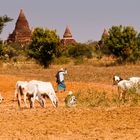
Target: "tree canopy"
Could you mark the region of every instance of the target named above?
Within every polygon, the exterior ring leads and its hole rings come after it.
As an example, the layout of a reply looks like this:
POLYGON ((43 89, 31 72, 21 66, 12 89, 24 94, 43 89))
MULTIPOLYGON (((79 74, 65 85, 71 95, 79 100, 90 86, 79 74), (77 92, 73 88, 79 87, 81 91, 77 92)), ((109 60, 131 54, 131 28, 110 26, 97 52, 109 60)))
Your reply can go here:
POLYGON ((48 67, 52 61, 55 57, 56 53, 56 48, 59 46, 60 40, 59 36, 57 35, 55 30, 52 30, 40 28, 36 28, 33 33, 32 38, 32 42, 29 47, 28 52, 29 56, 33 58, 38 62, 45 67, 48 67))
POLYGON ((1 17, 0 18, 0 34, 1 34, 4 27, 6 23, 12 21, 14 19, 12 19, 6 15, 1 17))
POLYGON ((112 28, 110 28, 109 32, 109 36, 103 40, 106 48, 108 48, 108 49, 113 55, 117 57, 123 61, 134 61, 138 59, 140 55, 140 49, 138 45, 137 33, 134 29, 133 27, 129 26, 123 26, 119 25, 121 26, 112 26, 112 28))

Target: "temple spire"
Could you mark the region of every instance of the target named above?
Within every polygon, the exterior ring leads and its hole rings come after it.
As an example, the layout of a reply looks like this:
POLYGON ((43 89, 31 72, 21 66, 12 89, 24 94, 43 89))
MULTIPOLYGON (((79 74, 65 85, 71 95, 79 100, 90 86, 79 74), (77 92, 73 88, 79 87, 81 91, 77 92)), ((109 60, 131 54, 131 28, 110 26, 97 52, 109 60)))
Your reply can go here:
POLYGON ((70 27, 68 26, 67 25, 64 33, 63 38, 61 41, 63 45, 71 45, 69 44, 75 45, 76 43, 77 42, 73 39, 72 34, 70 30, 70 27))
POLYGON ((10 42, 16 42, 23 43, 23 44, 31 41, 31 30, 30 30, 28 22, 23 11, 23 9, 21 9, 17 20, 15 26, 15 28, 12 34, 10 34, 7 41, 10 42))
POLYGON ((64 33, 63 38, 72 38, 72 36, 69 26, 66 26, 65 32, 64 33))
POLYGON ((102 35, 103 36, 109 36, 109 34, 107 30, 105 28, 102 35))

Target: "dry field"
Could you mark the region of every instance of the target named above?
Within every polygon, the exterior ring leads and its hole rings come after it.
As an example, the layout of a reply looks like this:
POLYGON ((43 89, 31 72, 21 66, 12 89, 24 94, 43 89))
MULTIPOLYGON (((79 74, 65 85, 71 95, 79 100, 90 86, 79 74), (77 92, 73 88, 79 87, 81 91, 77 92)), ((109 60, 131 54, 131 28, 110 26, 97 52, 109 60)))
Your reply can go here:
POLYGON ((71 90, 75 93, 80 91, 83 95, 89 90, 93 90, 99 92, 104 92, 111 96, 117 93, 116 87, 112 85, 112 75, 118 74, 125 78, 132 76, 140 76, 140 65, 110 66, 111 67, 101 66, 83 65, 75 66, 66 65, 60 66, 52 66, 48 69, 43 69, 37 66, 29 65, 24 65, 24 68, 20 66, 12 67, 14 66, 5 66, 0 68, 0 91, 3 96, 5 100, 0 104, 0 140, 25 140, 23 139, 32 140, 140 140, 140 106, 123 106, 97 107, 93 107, 81 105, 76 105, 78 107, 70 108, 65 107, 64 100, 67 95, 69 90, 71 90), (54 77, 57 70, 62 67, 67 67, 68 71, 68 75, 66 77, 67 91, 64 93, 57 93, 59 100, 59 105, 57 109, 53 107, 49 100, 47 100, 47 108, 42 108, 36 101, 35 106, 37 108, 33 109, 26 108, 22 102, 22 108, 19 112, 17 102, 13 100, 16 80, 29 80, 36 79, 44 81, 51 81, 55 89, 56 89, 55 77, 54 77))

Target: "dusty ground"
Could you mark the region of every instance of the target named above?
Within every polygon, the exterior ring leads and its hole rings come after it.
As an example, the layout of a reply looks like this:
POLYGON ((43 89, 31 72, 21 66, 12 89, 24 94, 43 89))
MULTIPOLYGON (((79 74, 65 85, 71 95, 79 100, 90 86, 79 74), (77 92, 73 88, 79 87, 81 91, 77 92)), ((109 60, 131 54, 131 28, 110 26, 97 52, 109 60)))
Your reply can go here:
MULTIPOLYGON (((15 84, 17 80, 25 80, 26 78, 22 76, 17 76, 2 74, 0 77, 0 91, 3 96, 5 100, 0 105, 0 140, 14 140, 18 139, 25 140, 23 139, 34 140, 93 140, 140 140, 140 108, 136 107, 131 108, 129 107, 124 107, 96 108, 80 107, 70 108, 66 108, 63 101, 67 93, 57 93, 60 102, 58 108, 53 107, 49 100, 47 100, 47 108, 43 108, 36 102, 35 104, 36 108, 31 110, 29 108, 25 108, 22 102, 22 108, 19 112, 17 102, 13 101, 15 84)), ((100 84, 95 82, 93 83, 84 83, 88 87, 93 87, 102 90, 111 91, 115 91, 115 89, 112 85, 108 84, 100 84)), ((74 91, 78 89, 83 89, 83 83, 81 82, 75 82, 73 87, 70 82, 67 82, 68 90, 72 89, 74 91)), ((55 87, 55 83, 53 82, 53 83, 55 87)))

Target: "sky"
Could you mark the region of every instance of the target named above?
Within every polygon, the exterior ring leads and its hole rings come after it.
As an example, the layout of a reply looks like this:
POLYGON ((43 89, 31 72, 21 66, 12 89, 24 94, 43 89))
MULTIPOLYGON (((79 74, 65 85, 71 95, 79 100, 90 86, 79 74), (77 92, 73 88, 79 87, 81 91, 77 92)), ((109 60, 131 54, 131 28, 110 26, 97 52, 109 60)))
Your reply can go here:
POLYGON ((9 34, 12 33, 15 27, 15 24, 19 15, 20 9, 23 9, 24 13, 29 24, 30 28, 40 27, 43 28, 47 28, 52 30, 56 30, 58 35, 62 38, 65 30, 66 26, 69 26, 74 39, 78 42, 84 43, 90 40, 95 41, 100 40, 104 29, 108 29, 115 25, 116 26, 122 25, 125 26, 133 26, 136 31, 140 33, 140 0, 0 0, 0 16, 6 15, 12 18, 14 21, 7 23, 0 37, 1 39, 6 40, 9 34))

